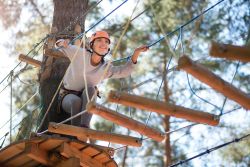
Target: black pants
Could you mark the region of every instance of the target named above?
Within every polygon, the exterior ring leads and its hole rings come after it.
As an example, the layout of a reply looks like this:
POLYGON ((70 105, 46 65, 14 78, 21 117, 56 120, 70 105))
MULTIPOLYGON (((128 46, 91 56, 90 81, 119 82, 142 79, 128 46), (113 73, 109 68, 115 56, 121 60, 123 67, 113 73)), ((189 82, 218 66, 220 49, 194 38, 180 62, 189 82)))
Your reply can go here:
MULTIPOLYGON (((95 92, 95 88, 93 87, 88 87, 87 90, 85 89, 80 97, 74 94, 72 94, 70 93, 63 97, 61 105, 63 110, 73 116, 85 110, 86 110, 86 106, 88 102, 87 95, 86 93, 88 92, 88 95, 90 100, 93 98, 94 101, 96 97, 95 92)), ((89 126, 92 116, 92 114, 87 112, 84 112, 82 115, 71 120, 71 125, 85 127, 89 128, 89 126)))

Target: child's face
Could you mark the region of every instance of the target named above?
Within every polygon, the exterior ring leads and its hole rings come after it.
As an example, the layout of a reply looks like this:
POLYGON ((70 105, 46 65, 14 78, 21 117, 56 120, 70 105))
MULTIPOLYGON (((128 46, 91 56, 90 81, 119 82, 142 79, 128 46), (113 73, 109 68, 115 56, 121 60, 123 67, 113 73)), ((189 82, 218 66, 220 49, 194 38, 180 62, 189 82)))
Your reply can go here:
POLYGON ((93 44, 93 49, 97 52, 102 55, 106 54, 108 51, 109 47, 110 43, 109 45, 109 40, 105 38, 99 38, 95 39, 95 40, 93 44))

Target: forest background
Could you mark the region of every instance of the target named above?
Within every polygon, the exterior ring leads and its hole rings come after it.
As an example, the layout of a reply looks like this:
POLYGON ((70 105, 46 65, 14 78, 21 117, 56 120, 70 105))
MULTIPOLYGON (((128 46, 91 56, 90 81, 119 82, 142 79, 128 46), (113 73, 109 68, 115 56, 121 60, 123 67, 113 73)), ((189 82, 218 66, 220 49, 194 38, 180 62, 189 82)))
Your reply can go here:
MULTIPOLYGON (((184 120, 120 106, 112 104, 105 105, 164 132, 168 132, 183 127, 187 127, 169 134, 168 140, 158 143, 151 140, 144 140, 142 148, 134 148, 130 147, 119 149, 114 157, 120 166, 166 166, 188 158, 215 146, 250 133, 250 114, 236 103, 220 94, 191 76, 187 77, 186 73, 175 69, 179 57, 185 54, 205 66, 224 79, 247 93, 250 93, 250 63, 244 63, 222 59, 212 58, 208 55, 212 41, 249 47, 250 21, 250 0, 225 0, 215 7, 180 30, 179 27, 218 1, 212 0, 203 1, 199 0, 176 1, 164 0, 157 1, 147 0, 142 1, 130 0, 127 3, 89 32, 88 36, 96 30, 105 29, 110 32, 112 44, 112 50, 120 37, 123 30, 120 26, 126 24, 136 6, 132 19, 146 9, 148 10, 131 22, 121 42, 116 56, 107 55, 107 59, 116 60, 131 55, 134 49, 139 45, 152 43, 173 30, 178 29, 160 42, 150 48, 149 52, 143 54, 139 59, 138 66, 129 79, 112 80, 102 83, 99 87, 102 97, 98 102, 103 103, 110 89, 129 91, 130 93, 165 101, 190 108, 215 114, 222 114, 219 126, 213 127, 201 124, 189 126, 193 123, 184 120)), ((43 38, 50 32, 53 15, 53 1, 49 0, 44 1, 32 0, 0 0, 0 26, 1 36, 0 45, 1 65, 0 81, 20 62, 16 59, 20 53, 27 54, 43 38)), ((20 140, 28 137, 31 131, 36 129, 41 107, 39 93, 35 94, 39 89, 37 78, 38 69, 23 63, 13 73, 17 76, 13 81, 13 96, 12 100, 13 120, 12 140, 8 134, 5 143, 3 137, 0 142, 3 142, 3 146, 9 145, 10 141, 20 140), (27 100, 34 95, 34 97, 28 104, 20 110, 27 100)), ((183 164, 182 166, 250 166, 250 139, 245 140, 231 145, 183 164)), ((4 136, 9 131, 10 105, 10 86, 6 87, 11 80, 6 78, 0 86, 1 115, 0 120, 1 124, 0 137, 4 136)), ((84 22, 86 29, 95 23, 122 2, 121 0, 112 1, 104 0, 88 14, 84 22)), ((108 131, 140 137, 140 135, 106 121, 99 117, 94 117, 90 128, 104 131, 108 131)), ((42 60, 42 50, 36 50, 33 54, 37 60, 42 60)), ((89 0, 89 7, 97 2, 89 0)), ((107 146, 109 143, 99 143, 107 146)), ((110 145, 115 148, 120 146, 110 145)))

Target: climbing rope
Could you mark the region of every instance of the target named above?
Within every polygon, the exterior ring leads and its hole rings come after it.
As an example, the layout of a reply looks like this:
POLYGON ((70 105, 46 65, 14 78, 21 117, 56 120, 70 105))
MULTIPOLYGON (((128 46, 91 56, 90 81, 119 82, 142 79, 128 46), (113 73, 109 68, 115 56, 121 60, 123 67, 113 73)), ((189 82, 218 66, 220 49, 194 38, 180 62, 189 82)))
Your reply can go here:
MULTIPOLYGON (((168 69, 172 60, 173 56, 174 54, 175 56, 175 51, 180 38, 181 38, 181 32, 180 32, 177 39, 173 50, 172 49, 169 41, 168 38, 164 38, 166 41, 167 45, 169 49, 172 54, 167 64, 166 63, 166 67, 164 67, 164 71, 166 69, 165 73, 167 74, 163 74, 161 83, 158 90, 156 97, 156 99, 157 101, 161 88, 164 81, 165 76, 166 77, 165 75, 167 75, 168 71, 168 69)), ((155 19, 157 24, 159 27, 162 33, 164 34, 164 32, 162 26, 159 21, 160 20, 155 19)), ((151 116, 152 112, 150 112, 147 118, 146 122, 146 126, 147 126, 151 116)), ((156 18, 156 16, 157 16, 152 5, 150 5, 152 9, 152 11, 156 18)), ((143 139, 143 135, 142 138, 140 139, 143 139)))
POLYGON ((12 117, 0 127, 0 130, 7 124, 11 121, 10 120, 14 118, 27 104, 31 102, 31 100, 33 100, 39 92, 38 91, 30 97, 20 108, 16 111, 14 115, 12 115, 12 117))
MULTIPOLYGON (((192 20, 188 22, 190 23, 194 20, 198 18, 205 13, 211 9, 215 6, 222 2, 221 0, 220 2, 214 5, 203 12, 202 13, 202 14, 197 16, 192 19, 190 19, 192 20)), ((174 50, 175 50, 179 39, 180 37, 182 40, 182 31, 183 27, 187 25, 188 24, 185 24, 179 28, 180 32, 179 37, 178 35, 178 39, 175 46, 174 50)), ((184 48, 181 42, 181 48, 184 53, 184 48)), ((167 70, 171 61, 172 57, 171 58, 167 66, 167 70)), ((155 44, 157 43, 153 43, 152 45, 149 45, 149 47, 154 45, 155 44)), ((162 82, 160 86, 160 90, 159 88, 160 91, 163 82, 162 82)), ((159 92, 158 90, 157 96, 158 98, 159 92)), ((149 117, 150 119, 150 114, 151 114, 150 112, 149 117)), ((149 119, 146 121, 148 122, 149 119)), ((159 43, 159 40, 158 41, 159 43)))
POLYGON ((119 47, 122 40, 122 39, 127 31, 131 22, 132 17, 134 13, 137 8, 138 4, 139 4, 140 0, 137 0, 135 5, 129 18, 124 27, 124 30, 123 30, 121 35, 120 36, 116 45, 113 51, 113 55, 111 56, 116 57, 117 52, 119 47))
POLYGON ((103 0, 100 0, 94 4, 90 7, 85 10, 85 11, 80 17, 76 17, 74 21, 70 22, 68 26, 63 29, 62 31, 55 34, 53 34, 53 38, 54 37, 59 34, 64 32, 68 33, 66 32, 69 31, 72 27, 72 26, 76 25, 79 20, 83 18, 91 11, 99 5, 103 0))
POLYGON ((2 148, 7 136, 8 136, 9 132, 5 133, 5 134, 0 140, 3 138, 4 138, 0 147, 0 150, 2 148))
MULTIPOLYGON (((45 37, 38 43, 33 47, 34 48, 30 50, 26 55, 27 56, 31 54, 33 52, 37 52, 35 50, 41 43, 45 43, 43 42, 50 36, 47 36, 45 37)), ((22 62, 19 62, 5 77, 1 80, 0 85, 10 76, 11 72, 15 70, 22 62)), ((1 90, 0 94, 2 92, 1 90)))
POLYGON ((113 13, 128 1, 129 0, 124 0, 123 2, 114 9, 101 19, 98 21, 87 30, 83 33, 82 33, 77 36, 72 40, 71 40, 70 44, 71 44, 77 40, 78 39, 82 38, 83 35, 86 34, 100 23, 113 13))
MULTIPOLYGON (((180 29, 180 32, 181 32, 182 32, 182 28, 184 27, 180 27, 179 31, 180 29)), ((167 66, 167 70, 168 69, 170 62, 170 60, 167 66)), ((159 92, 158 90, 157 97, 159 93, 159 92)), ((224 103, 223 105, 222 109, 224 107, 224 103)), ((64 120, 67 122, 69 120, 64 120)), ((180 38, 182 38, 181 35, 180 36, 180 38)), ((79 115, 81 115, 80 112, 79 115)), ((64 122, 65 121, 61 122, 64 123, 64 122)), ((183 45, 182 48, 183 50, 183 45)), ((81 111, 84 112, 86 111, 81 111)), ((76 117, 72 118, 73 119, 76 117)), ((179 33, 181 34, 182 34, 182 33, 179 33)), ((179 38, 179 37, 178 36, 178 38, 179 38)), ((178 44, 178 41, 177 42, 178 44)), ((181 45, 182 45, 182 44, 181 43, 181 45)), ((161 85, 162 85, 162 84, 161 83, 161 85)), ((160 87, 161 87, 161 86, 160 85, 160 87)))
MULTIPOLYGON (((192 123, 192 124, 184 126, 185 127, 178 128, 174 130, 166 132, 164 133, 167 134, 171 134, 187 128, 190 128, 194 126, 200 125, 202 124, 196 123, 192 123)), ((230 113, 237 111, 238 112, 237 110, 241 109, 243 107, 239 107, 235 108, 224 113, 223 113, 222 117, 223 116, 230 113)), ((122 147, 118 147, 114 149, 115 151, 118 150, 122 149, 128 146, 120 146, 122 147)), ((148 136, 147 138, 143 138, 142 141, 150 139, 148 136)))
MULTIPOLYGON (((181 29, 183 30, 185 27, 194 21, 198 19, 212 9, 216 6, 223 2, 224 1, 226 0, 222 0, 218 2, 205 10, 196 16, 186 22, 172 31, 168 33, 165 33, 163 34, 167 34, 163 36, 157 40, 147 45, 149 48, 155 45, 165 39, 165 38, 170 36, 173 35, 173 34, 181 29)), ((129 58, 130 57, 126 57, 126 58, 119 59, 112 62, 117 62, 125 60, 129 58)))
MULTIPOLYGON (((75 41, 81 37, 82 37, 81 44, 82 44, 84 38, 85 40, 85 36, 82 36, 85 34, 96 26, 109 16, 122 6, 124 4, 129 0, 126 0, 124 1, 114 9, 101 19, 98 21, 96 23, 83 33, 80 34, 72 40, 70 41, 70 45, 71 44, 75 41)), ((58 93, 63 82, 63 81, 62 79, 58 87, 57 88, 56 92, 55 92, 51 101, 45 113, 39 126, 38 130, 40 129, 43 123, 44 122, 47 115, 56 97, 56 96, 58 93)), ((75 53, 73 57, 73 60, 76 56, 76 55, 80 48, 80 45, 79 45, 76 52, 75 53)), ((68 67, 64 75, 66 74, 68 69, 69 69, 69 65, 68 67)), ((72 61, 71 62, 72 64, 72 61)))
POLYGON ((235 143, 242 141, 244 139, 248 138, 250 135, 250 134, 246 134, 248 135, 245 135, 239 138, 236 138, 230 141, 220 145, 216 146, 212 148, 208 149, 205 151, 196 155, 185 160, 182 160, 177 163, 176 163, 172 165, 170 165, 170 167, 174 167, 180 165, 181 165, 190 161, 194 159, 210 153, 214 151, 229 145, 235 143))
MULTIPOLYGON (((13 80, 14 80, 22 73, 27 70, 28 70, 27 65, 26 63, 25 67, 24 67, 21 69, 13 76, 13 80)), ((16 68, 12 69, 9 74, 7 78, 9 78, 10 74, 13 73, 14 75, 14 70, 22 63, 20 61, 17 66, 16 67, 16 68)), ((41 49, 43 45, 41 45, 36 52, 35 50, 32 58, 36 56, 38 51, 40 51, 40 49, 41 49)), ((9 82, 0 92, 0 95, 9 85, 10 87, 11 82, 9 82)))
POLYGON ((11 79, 10 84, 10 142, 12 142, 12 130, 11 132, 12 128, 12 118, 11 120, 12 116, 13 108, 12 109, 13 105, 12 107, 13 103, 13 71, 11 71, 10 76, 10 81, 11 79))
POLYGON ((190 83, 189 76, 190 75, 186 74, 187 78, 187 82, 191 92, 192 92, 192 94, 196 96, 196 97, 200 99, 206 103, 209 104, 214 107, 218 109, 218 110, 222 109, 216 105, 201 97, 197 95, 195 91, 193 89, 190 83))
MULTIPOLYGON (((79 19, 83 18, 84 17, 92 10, 100 4, 103 0, 101 0, 97 2, 85 11, 81 16, 76 18, 73 22, 69 22, 71 23, 61 31, 57 33, 50 35, 48 35, 42 39, 25 55, 28 56, 30 55, 30 53, 34 52, 36 53, 35 49, 41 44, 45 42, 48 38, 53 37, 54 37, 59 34, 64 32, 65 31, 69 30, 72 26, 73 25, 77 23, 79 19)), ((9 77, 10 73, 9 71, 9 74, 8 74, 1 80, 0 85, 9 77)), ((10 71, 14 71, 22 62, 21 61, 10 71)), ((4 88, 4 89, 0 91, 0 95, 1 93, 8 85, 4 88)), ((34 57, 33 55, 32 58, 34 57)))

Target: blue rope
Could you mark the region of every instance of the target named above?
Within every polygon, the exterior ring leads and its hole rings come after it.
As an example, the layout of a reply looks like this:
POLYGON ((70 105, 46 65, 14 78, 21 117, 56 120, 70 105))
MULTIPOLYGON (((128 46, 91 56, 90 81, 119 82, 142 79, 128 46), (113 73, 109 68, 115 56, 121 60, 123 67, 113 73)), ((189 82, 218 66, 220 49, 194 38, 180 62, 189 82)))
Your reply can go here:
POLYGON ((162 37, 156 41, 148 45, 148 47, 150 47, 162 41, 166 36, 170 36, 171 35, 180 29, 184 28, 186 26, 194 21, 206 13, 213 8, 225 0, 222 0, 218 2, 207 9, 198 15, 194 17, 179 27, 174 30, 174 31, 167 33, 167 35, 162 37))
MULTIPOLYGON (((26 55, 27 56, 31 53, 42 43, 49 37, 48 35, 44 38, 38 43, 33 47, 33 49, 29 51, 26 55)), ((2 80, 1 79, 0 85, 6 80, 11 73, 11 71, 13 71, 22 63, 20 62, 5 76, 2 80)), ((35 55, 32 57, 33 58, 35 55)))
MULTIPOLYGON (((26 66, 17 73, 19 74, 15 74, 13 81, 21 72, 23 72, 25 70, 26 66)), ((0 92, 0 94, 9 86, 11 82, 9 82, 0 92)), ((8 79, 11 74, 12 72, 13 74, 14 70, 13 68, 6 77, 7 77, 8 79)), ((42 45, 38 48, 38 50, 34 52, 36 53, 41 49, 43 45, 42 45)), ((20 61, 19 63, 15 68, 22 63, 20 61)), ((35 53, 32 58, 36 56, 35 53)), ((28 52, 27 56, 29 54, 28 52)))
MULTIPOLYGON (((201 125, 200 123, 195 123, 191 124, 187 126, 174 130, 168 133, 173 133, 181 130, 187 128, 194 126, 201 125)), ((241 106, 239 107, 237 107, 228 111, 223 113, 221 116, 223 116, 230 113, 234 112, 242 108, 241 106)), ((144 140, 151 139, 148 137, 143 139, 141 140, 144 140)))
POLYGON ((244 139, 244 138, 248 138, 250 135, 250 134, 246 134, 248 135, 245 135, 239 138, 236 138, 233 140, 220 145, 216 146, 212 148, 208 149, 205 151, 192 157, 185 160, 182 160, 177 163, 170 166, 170 167, 174 167, 179 165, 183 165, 182 164, 192 160, 196 158, 200 157, 206 154, 208 154, 216 150, 231 144, 234 143, 238 142, 244 139))
POLYGON ((211 105, 219 110, 222 109, 216 105, 201 97, 196 94, 196 93, 192 88, 190 84, 189 77, 188 73, 186 73, 188 84, 189 87, 191 92, 193 93, 191 94, 193 94, 200 99, 205 102, 211 105))
MULTIPOLYGON (((48 38, 50 37, 54 37, 56 35, 54 34, 52 35, 48 35, 45 37, 33 47, 33 49, 29 51, 26 55, 27 56, 32 52, 42 43, 48 38)), ((86 11, 82 16, 82 17, 86 15, 86 14, 100 3, 104 0, 101 0, 99 1, 86 11)), ((0 85, 7 79, 10 74, 10 73, 8 74, 1 80, 0 85)), ((22 63, 20 62, 11 70, 13 71, 22 63)), ((62 32, 64 32, 68 27, 65 28, 65 29, 61 31, 62 32)), ((61 33, 59 32, 57 34, 61 33)), ((33 55, 32 59, 34 57, 33 55)), ((1 90, 0 94, 2 92, 1 90)), ((76 19, 75 21, 77 21, 76 19)))
MULTIPOLYGON (((149 48, 160 42, 165 38, 172 35, 173 34, 179 30, 181 30, 186 26, 194 21, 206 13, 213 8, 225 0, 222 0, 218 2, 207 9, 198 15, 194 17, 185 23, 174 30, 168 33, 164 36, 160 38, 154 42, 150 44, 147 45, 148 48, 149 46, 149 48)), ((132 57, 130 56, 125 58, 124 58, 113 61, 113 63, 118 62, 116 61, 120 61, 127 60, 125 59, 132 57)))
POLYGON ((2 143, 0 147, 0 150, 2 148, 7 136, 9 133, 8 131, 0 140, 3 138, 4 138, 2 143))
MULTIPOLYGON (((159 88, 156 96, 156 99, 157 101, 161 88, 164 81, 164 76, 162 76, 162 80, 159 88)), ((173 56, 172 54, 168 62, 167 67, 165 67, 166 69, 166 74, 167 76, 169 66, 172 60, 173 56)), ((174 48, 174 52, 176 50, 177 46, 178 43, 180 38, 180 34, 179 34, 176 42, 174 48)), ((146 121, 146 125, 147 125, 152 113, 153 112, 150 112, 148 117, 146 121)), ((169 47, 171 47, 170 45, 169 47)))
POLYGON ((126 0, 124 1, 109 13, 101 19, 96 23, 93 25, 87 30, 83 33, 80 34, 76 37, 70 42, 71 44, 76 40, 80 38, 85 34, 87 33, 96 26, 104 20, 119 8, 129 0, 126 0))
MULTIPOLYGON (((236 66, 236 69, 232 79, 231 84, 232 84, 234 80, 239 68, 240 63, 239 60, 236 66)), ((226 96, 223 102, 223 104, 220 110, 220 115, 219 115, 220 117, 223 113, 224 107, 228 98, 226 96)))

